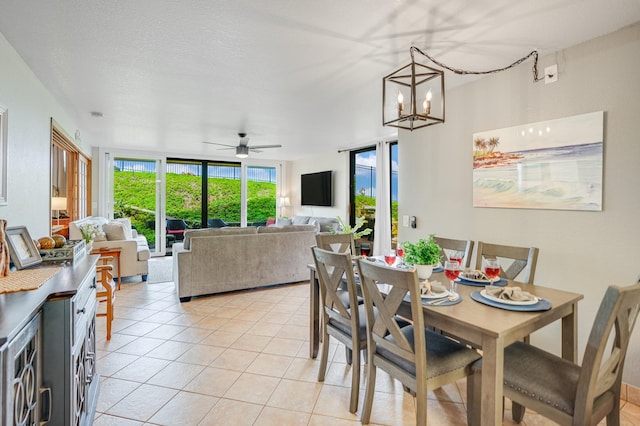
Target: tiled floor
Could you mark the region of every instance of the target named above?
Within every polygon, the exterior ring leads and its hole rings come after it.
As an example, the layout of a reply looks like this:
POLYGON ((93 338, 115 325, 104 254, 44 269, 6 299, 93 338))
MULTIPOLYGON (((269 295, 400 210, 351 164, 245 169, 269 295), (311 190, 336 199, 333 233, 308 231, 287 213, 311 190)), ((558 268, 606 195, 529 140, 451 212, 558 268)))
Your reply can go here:
MULTIPOLYGON (((112 341, 105 341, 105 318, 98 317, 98 371, 102 378, 95 425, 345 425, 359 425, 359 412, 355 415, 348 412, 350 371, 346 363, 342 346, 333 345, 325 383, 316 381, 319 361, 308 358, 308 283, 200 298, 181 305, 176 296, 173 283, 148 284, 140 283, 124 283, 117 295, 112 341)), ((371 423, 375 425, 414 425, 414 399, 383 372, 379 371, 371 423)), ((465 385, 463 381, 429 394, 428 411, 430 425, 466 425, 465 385)), ((622 407, 622 425, 640 425, 640 407, 627 404, 622 407)), ((537 415, 527 412, 524 425, 540 425, 553 424, 537 415)), ((505 419, 510 419, 510 412, 506 412, 505 419)))

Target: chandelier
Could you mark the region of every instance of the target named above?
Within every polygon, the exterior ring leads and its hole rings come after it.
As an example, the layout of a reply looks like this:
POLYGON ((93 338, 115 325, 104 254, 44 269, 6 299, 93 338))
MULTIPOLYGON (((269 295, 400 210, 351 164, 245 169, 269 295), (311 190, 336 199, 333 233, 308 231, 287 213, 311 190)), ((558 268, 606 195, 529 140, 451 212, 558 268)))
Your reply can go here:
POLYGON ((418 52, 440 67, 458 74, 488 74, 500 72, 516 66, 533 56, 534 60, 533 70, 534 82, 544 79, 538 77, 537 65, 538 59, 538 54, 535 50, 511 64, 502 68, 484 71, 469 71, 450 67, 436 60, 413 45, 410 49, 411 62, 383 78, 383 126, 389 126, 413 131, 413 130, 445 122, 445 94, 444 71, 416 62, 413 53, 418 52))

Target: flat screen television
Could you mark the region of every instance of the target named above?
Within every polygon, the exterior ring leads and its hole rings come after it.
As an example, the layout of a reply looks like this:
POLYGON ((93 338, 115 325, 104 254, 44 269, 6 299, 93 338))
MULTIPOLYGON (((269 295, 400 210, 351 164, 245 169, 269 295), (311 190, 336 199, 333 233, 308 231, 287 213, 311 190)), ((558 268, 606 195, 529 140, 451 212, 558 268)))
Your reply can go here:
POLYGON ((312 206, 332 206, 332 171, 325 171, 301 175, 301 205, 312 206))

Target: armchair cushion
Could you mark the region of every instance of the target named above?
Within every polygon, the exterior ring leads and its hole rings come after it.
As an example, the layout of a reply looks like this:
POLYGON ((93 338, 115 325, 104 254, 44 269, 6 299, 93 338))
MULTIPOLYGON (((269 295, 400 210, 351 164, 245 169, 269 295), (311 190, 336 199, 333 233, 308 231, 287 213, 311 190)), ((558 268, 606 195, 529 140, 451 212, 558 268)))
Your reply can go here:
POLYGON ((103 225, 103 230, 106 235, 106 239, 109 241, 128 240, 127 235, 125 225, 121 223, 117 222, 110 222, 103 225))

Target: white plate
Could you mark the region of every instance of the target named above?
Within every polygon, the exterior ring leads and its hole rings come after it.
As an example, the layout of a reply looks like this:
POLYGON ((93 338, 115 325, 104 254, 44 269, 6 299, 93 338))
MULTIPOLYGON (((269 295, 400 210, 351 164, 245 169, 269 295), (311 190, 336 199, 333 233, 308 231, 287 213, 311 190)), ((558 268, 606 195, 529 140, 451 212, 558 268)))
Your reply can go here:
POLYGON ((421 293, 421 298, 424 299, 434 299, 443 298, 449 296, 450 294, 449 290, 445 290, 444 292, 440 293, 424 294, 423 296, 421 293))
POLYGON ((489 300, 500 303, 504 304, 513 305, 531 305, 535 304, 539 302, 538 298, 534 296, 534 300, 524 301, 517 301, 497 298, 486 293, 486 289, 480 292, 481 296, 489 300))

